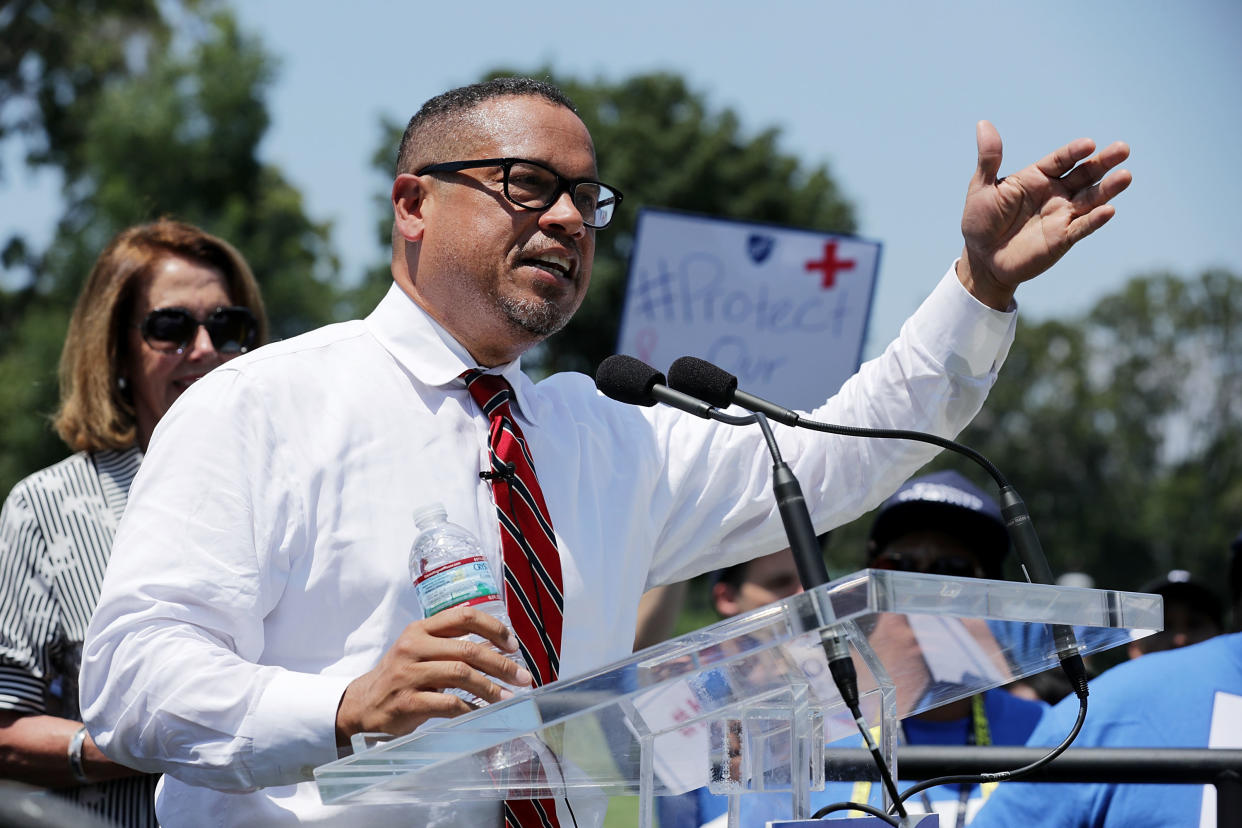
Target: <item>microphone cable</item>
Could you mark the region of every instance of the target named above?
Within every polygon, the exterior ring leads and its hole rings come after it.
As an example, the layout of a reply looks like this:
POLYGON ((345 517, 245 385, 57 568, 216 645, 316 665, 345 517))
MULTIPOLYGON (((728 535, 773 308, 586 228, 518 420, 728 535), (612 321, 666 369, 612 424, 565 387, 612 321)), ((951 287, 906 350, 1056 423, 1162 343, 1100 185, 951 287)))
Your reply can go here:
POLYGON ((1014 780, 1030 774, 1048 764, 1063 753, 1077 737, 1085 721, 1087 710, 1087 695, 1078 696, 1079 710, 1075 723, 1067 737, 1057 746, 1034 762, 1011 771, 1003 771, 992 773, 949 775, 926 780, 912 786, 902 793, 900 800, 903 802, 912 796, 929 788, 946 784, 981 784, 1014 780))
MULTIPOLYGON (((681 357, 669 369, 673 387, 715 406, 724 407, 735 403, 752 411, 760 411, 786 425, 844 436, 897 439, 927 443, 963 455, 983 468, 996 483, 1000 491, 1001 512, 1027 583, 1052 584, 1054 580, 1025 502, 999 469, 979 452, 958 442, 929 433, 903 429, 869 428, 824 423, 806 418, 795 412, 737 389, 737 378, 712 363, 693 357, 681 357)), ((1058 660, 1080 699, 1086 692, 1086 673, 1072 629, 1067 625, 1051 624, 1058 660)))
MULTIPOLYGON (((626 355, 614 355, 605 359, 596 370, 596 386, 602 393, 619 402, 652 407, 657 401, 706 419, 712 419, 732 425, 758 423, 773 461, 773 487, 778 507, 804 588, 811 589, 830 580, 819 549, 809 512, 799 483, 783 458, 767 417, 762 411, 741 417, 725 413, 697 397, 668 387, 664 375, 642 361, 626 355)), ((855 667, 845 640, 830 625, 820 630, 820 639, 834 683, 865 741, 891 799, 902 817, 907 816, 890 770, 862 714, 855 667)))
MULTIPOLYGON (((823 423, 803 417, 798 413, 737 389, 737 377, 709 362, 688 355, 673 362, 669 373, 672 385, 679 390, 721 407, 736 404, 751 411, 760 411, 784 424, 844 436, 896 439, 924 442, 963 455, 977 464, 989 474, 1000 489, 1002 514, 1027 582, 1052 584, 1053 577, 1024 501, 998 468, 979 452, 961 443, 929 433, 903 429, 869 428, 823 423)), ((1065 740, 1042 758, 1022 768, 990 774, 947 776, 926 780, 913 786, 899 797, 893 797, 893 809, 905 817, 903 803, 911 795, 942 784, 970 784, 1006 780, 1026 775, 1050 762, 1062 753, 1076 738, 1085 720, 1089 691, 1086 671, 1072 626, 1050 623, 1059 664, 1069 680, 1080 705, 1078 720, 1065 740)), ((854 803, 836 803, 837 809, 852 808, 854 803)))
MULTIPOLYGON (((814 532, 808 510, 796 479, 783 458, 767 417, 761 412, 754 412, 753 416, 763 432, 773 459, 773 478, 780 510, 786 525, 786 533, 793 547, 801 545, 803 552, 794 556, 806 590, 830 581, 817 546, 814 553, 807 554, 807 536, 814 545, 814 532), (819 566, 807 565, 812 556, 819 566), (803 574, 804 565, 809 571, 803 574)), ((820 639, 834 683, 861 734, 890 797, 902 818, 907 816, 904 806, 904 798, 899 795, 891 772, 862 713, 856 670, 845 639, 831 626, 820 629, 820 639)))

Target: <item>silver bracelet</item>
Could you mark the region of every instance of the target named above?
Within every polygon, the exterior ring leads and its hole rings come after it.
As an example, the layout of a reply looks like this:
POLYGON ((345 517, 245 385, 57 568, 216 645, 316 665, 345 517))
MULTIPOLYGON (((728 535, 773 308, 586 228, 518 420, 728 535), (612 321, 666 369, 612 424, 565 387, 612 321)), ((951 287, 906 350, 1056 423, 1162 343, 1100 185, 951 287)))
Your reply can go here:
POLYGON ((83 725, 75 733, 69 742, 68 751, 68 763, 72 774, 79 784, 88 784, 89 780, 86 775, 83 764, 82 751, 83 745, 87 735, 87 728, 83 725))

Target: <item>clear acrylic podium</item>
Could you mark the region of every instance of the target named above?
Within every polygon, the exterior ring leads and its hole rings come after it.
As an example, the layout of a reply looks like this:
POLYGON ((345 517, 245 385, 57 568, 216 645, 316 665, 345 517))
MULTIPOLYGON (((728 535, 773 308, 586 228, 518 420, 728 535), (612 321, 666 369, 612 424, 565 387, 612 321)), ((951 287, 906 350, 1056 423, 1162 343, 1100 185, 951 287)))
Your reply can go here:
POLYGON ((1058 666, 1049 623, 1072 625, 1083 656, 1127 642, 1134 632, 1163 628, 1162 598, 1154 595, 865 569, 771 605, 666 642, 586 674, 568 678, 451 720, 440 720, 404 737, 355 737, 354 754, 315 769, 315 777, 324 803, 355 804, 556 797, 586 793, 641 796, 640 826, 654 826, 653 796, 677 794, 700 787, 732 796, 731 824, 736 824, 738 797, 753 792, 788 792, 791 818, 809 817, 809 794, 834 776, 824 766, 824 745, 857 734, 857 727, 833 686, 819 638, 826 629, 846 639, 855 658, 865 719, 881 729, 879 743, 896 776, 896 724, 901 718, 1058 666))

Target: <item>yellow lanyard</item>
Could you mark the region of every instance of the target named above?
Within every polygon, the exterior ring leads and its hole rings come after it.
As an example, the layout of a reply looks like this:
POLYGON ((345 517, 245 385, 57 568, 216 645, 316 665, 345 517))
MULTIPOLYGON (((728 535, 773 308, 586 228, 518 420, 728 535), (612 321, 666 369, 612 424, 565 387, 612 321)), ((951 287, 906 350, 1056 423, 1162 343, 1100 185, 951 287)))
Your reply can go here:
MULTIPOLYGON (((971 698, 971 726, 967 733, 967 745, 990 746, 992 741, 982 693, 971 698)), ((962 828, 965 824, 966 812, 970 794, 970 788, 961 785, 956 823, 957 828, 962 828)), ((872 783, 868 781, 855 782, 851 796, 851 802, 867 802, 870 798, 872 783)), ((989 782, 981 785, 981 796, 984 802, 990 796, 998 782, 989 782)), ((929 797, 923 792, 924 807, 927 813, 934 813, 929 797)), ((857 811, 852 811, 849 818, 861 818, 867 815, 857 811)), ((879 728, 873 728, 874 738, 879 739, 879 728)))

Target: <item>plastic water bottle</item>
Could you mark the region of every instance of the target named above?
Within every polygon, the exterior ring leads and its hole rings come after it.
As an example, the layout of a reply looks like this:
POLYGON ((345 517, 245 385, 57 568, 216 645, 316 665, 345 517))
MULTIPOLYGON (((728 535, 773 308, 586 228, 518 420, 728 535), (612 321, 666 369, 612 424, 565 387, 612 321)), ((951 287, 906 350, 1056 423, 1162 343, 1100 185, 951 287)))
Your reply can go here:
MULTIPOLYGON (((425 618, 456 606, 469 605, 498 619, 512 632, 502 593, 477 540, 470 531, 447 520, 447 512, 441 503, 433 503, 416 511, 414 517, 419 533, 415 539, 409 557, 410 572, 425 618)), ((492 648, 521 667, 528 668, 520 651, 509 653, 502 651, 478 635, 468 634, 463 638, 492 648)), ((459 696, 473 706, 486 706, 488 702, 463 689, 451 688, 446 691, 459 696)), ((489 675, 492 681, 516 693, 529 688, 511 686, 489 675)))

